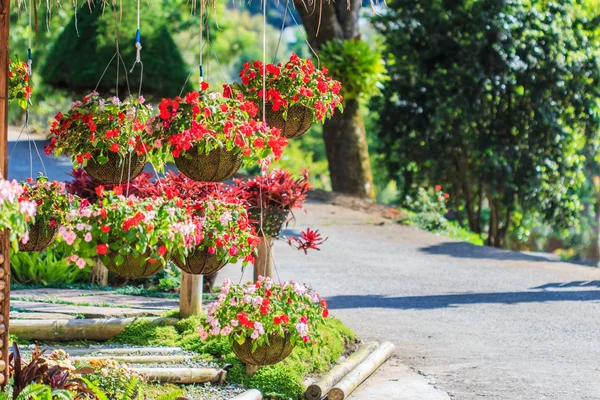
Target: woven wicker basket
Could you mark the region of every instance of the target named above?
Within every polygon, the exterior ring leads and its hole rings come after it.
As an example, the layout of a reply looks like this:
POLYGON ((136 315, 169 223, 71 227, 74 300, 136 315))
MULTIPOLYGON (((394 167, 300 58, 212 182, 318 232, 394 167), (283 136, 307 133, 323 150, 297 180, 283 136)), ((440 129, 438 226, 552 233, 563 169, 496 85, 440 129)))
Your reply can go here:
POLYGON ((152 263, 148 262, 149 253, 135 257, 129 255, 124 257, 124 261, 121 265, 117 266, 115 262, 115 258, 118 253, 114 252, 115 253, 109 253, 109 260, 105 265, 108 270, 116 274, 126 278, 133 279, 147 278, 154 275, 159 272, 164 268, 162 263, 159 261, 152 263))
MULTIPOLYGON (((263 221, 262 226, 265 237, 272 238, 278 238, 283 226, 287 221, 289 213, 289 210, 285 210, 273 208, 272 209, 266 208, 262 210, 263 212, 263 221)), ((260 221, 261 209, 258 207, 252 207, 248 209, 249 218, 256 221, 252 223, 256 230, 260 235, 260 221)))
POLYGON ((19 240, 19 251, 24 252, 38 252, 47 248, 56 238, 58 229, 49 225, 46 221, 39 221, 29 227, 29 240, 25 245, 19 240))
POLYGON ((110 152, 107 154, 108 160, 107 164, 99 165, 94 156, 90 159, 84 169, 91 176, 102 184, 122 184, 134 179, 143 171, 146 161, 145 156, 140 156, 136 153, 131 153, 131 165, 129 155, 122 157, 118 154, 110 152))
POLYGON ((207 250, 195 250, 183 261, 179 256, 175 256, 172 260, 175 265, 183 271, 195 275, 209 275, 215 273, 225 266, 226 263, 218 260, 216 256, 209 254, 207 250))
POLYGON ((269 344, 265 344, 258 346, 254 352, 252 350, 253 340, 249 338, 241 345, 234 340, 232 348, 238 358, 242 361, 247 364, 259 366, 276 364, 290 355, 294 348, 294 346, 290 340, 290 335, 286 334, 284 338, 278 334, 271 334, 269 337, 269 344))
POLYGON ((270 103, 267 103, 265 115, 267 124, 272 127, 278 128, 282 131, 282 135, 289 139, 293 139, 299 137, 308 131, 313 122, 313 111, 303 105, 297 104, 290 107, 287 112, 287 120, 283 118, 283 113, 280 111, 273 111, 270 103))
POLYGON ((176 158, 175 163, 179 170, 190 179, 201 182, 221 182, 231 178, 237 172, 241 165, 242 160, 241 153, 219 148, 209 152, 208 154, 202 153, 193 150, 176 158))

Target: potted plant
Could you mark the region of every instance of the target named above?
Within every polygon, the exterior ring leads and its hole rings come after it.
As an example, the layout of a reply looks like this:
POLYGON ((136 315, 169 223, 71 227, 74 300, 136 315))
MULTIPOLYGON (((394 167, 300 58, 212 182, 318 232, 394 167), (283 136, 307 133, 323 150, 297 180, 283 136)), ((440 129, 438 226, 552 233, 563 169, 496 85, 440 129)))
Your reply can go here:
POLYGON ((306 199, 307 192, 312 189, 309 182, 308 171, 304 171, 301 178, 295 179, 288 171, 277 169, 270 173, 250 179, 236 179, 235 184, 230 187, 233 197, 241 199, 247 204, 249 215, 256 230, 260 235, 269 238, 274 238, 278 237, 283 225, 287 221, 290 211, 294 208, 302 208, 302 204, 306 199))
POLYGON ((67 195, 64 182, 55 181, 49 182, 46 177, 40 176, 35 182, 30 178, 23 185, 23 191, 21 197, 33 202, 37 205, 37 209, 35 223, 29 225, 29 240, 25 243, 19 243, 19 250, 25 252, 36 252, 41 251, 48 247, 54 240, 57 234, 59 226, 64 223, 69 210, 74 201, 74 197, 67 195))
POLYGON ((9 101, 17 101, 20 107, 24 109, 26 108, 32 92, 32 88, 29 77, 29 69, 26 63, 18 60, 13 62, 9 61, 9 67, 8 76, 9 80, 8 85, 8 97, 9 101))
POLYGON ((258 281, 244 286, 235 285, 227 279, 223 285, 217 301, 210 306, 207 315, 202 321, 198 329, 201 339, 205 340, 210 337, 227 336, 232 344, 233 350, 238 357, 249 366, 271 365, 280 362, 290 354, 295 346, 312 346, 319 342, 319 326, 328 317, 329 313, 325 300, 308 287, 291 281, 279 284, 268 278, 259 277, 258 281))
POLYGON ((17 247, 16 242, 20 241, 23 243, 27 243, 29 239, 28 224, 34 221, 36 213, 36 203, 27 199, 22 196, 24 189, 16 180, 11 181, 5 180, 0 177, 0 230, 8 230, 9 234, 9 240, 13 243, 13 247, 17 247))
POLYGON ((228 263, 235 263, 241 260, 244 266, 254 262, 255 250, 260 241, 253 228, 249 223, 244 206, 239 203, 227 202, 213 198, 209 198, 200 202, 192 202, 194 211, 198 215, 200 234, 195 246, 187 257, 174 256, 173 261, 181 270, 191 274, 209 275, 215 273, 228 263))
POLYGON ((151 125, 155 140, 154 145, 162 155, 164 161, 173 157, 179 170, 190 178, 197 181, 218 182, 231 178, 239 168, 243 160, 248 161, 260 161, 262 168, 267 168, 272 155, 276 160, 280 157, 287 142, 277 129, 272 129, 254 119, 257 109, 253 103, 239 98, 231 98, 215 92, 207 93, 205 85, 202 91, 188 93, 185 98, 163 99, 159 106, 160 114, 153 119, 151 125))
POLYGON ((111 192, 105 192, 101 186, 97 188, 100 199, 97 203, 90 204, 84 201, 80 209, 69 214, 66 225, 59 229, 59 234, 69 247, 72 253, 66 261, 76 263, 81 269, 87 264, 93 265, 93 257, 99 257, 109 270, 126 278, 146 278, 159 272, 174 255, 186 256, 190 248, 194 246, 198 237, 197 221, 191 218, 181 199, 168 199, 161 197, 144 199, 123 196, 119 185, 111 192))
POLYGON ((332 116, 336 108, 342 109, 341 83, 325 75, 329 71, 324 67, 320 70, 316 69, 312 60, 299 58, 296 54, 292 54, 290 60, 284 64, 269 64, 264 67, 262 61, 247 62, 240 73, 242 93, 246 99, 253 101, 262 109, 263 99, 266 103, 265 117, 268 125, 279 129, 285 137, 289 139, 299 137, 307 131, 314 121, 323 123, 325 119, 332 116), (263 74, 266 74, 265 87, 263 92, 263 74))
POLYGON ((92 92, 79 101, 73 103, 70 111, 66 114, 59 112, 55 117, 50 130, 50 143, 45 148, 46 154, 65 155, 69 156, 75 165, 83 167, 89 175, 104 184, 117 184, 130 181, 142 172, 146 161, 146 154, 151 147, 145 125, 151 113, 151 107, 145 105, 143 97, 137 99, 131 98, 122 101, 117 97, 103 99, 96 92, 92 92))

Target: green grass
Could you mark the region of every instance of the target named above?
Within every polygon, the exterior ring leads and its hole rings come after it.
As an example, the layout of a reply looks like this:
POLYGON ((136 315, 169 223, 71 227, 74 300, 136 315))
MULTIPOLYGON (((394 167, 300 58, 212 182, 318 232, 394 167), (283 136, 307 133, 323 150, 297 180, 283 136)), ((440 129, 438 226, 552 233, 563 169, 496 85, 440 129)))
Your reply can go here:
POLYGON ((435 229, 431 228, 432 224, 429 224, 426 218, 419 218, 419 214, 406 210, 402 210, 408 217, 397 222, 401 224, 415 226, 420 229, 444 236, 454 239, 459 240, 479 246, 484 246, 484 240, 479 235, 468 230, 460 226, 457 221, 450 221, 444 218, 443 219, 444 225, 445 225, 443 229, 435 229))
POLYGON ((116 344, 126 344, 134 346, 178 346, 186 350, 201 354, 203 358, 224 364, 233 364, 227 376, 227 382, 248 388, 258 388, 267 398, 282 399, 295 399, 301 397, 304 390, 303 379, 312 374, 321 374, 327 371, 344 352, 347 344, 356 341, 356 335, 339 320, 331 318, 321 330, 322 340, 322 347, 304 348, 296 348, 292 354, 281 363, 271 366, 262 367, 252 376, 247 376, 244 365, 234 354, 226 338, 222 338, 206 341, 202 341, 196 331, 199 321, 198 317, 192 317, 178 321, 174 324, 139 321, 129 326, 120 334, 110 341, 116 344))

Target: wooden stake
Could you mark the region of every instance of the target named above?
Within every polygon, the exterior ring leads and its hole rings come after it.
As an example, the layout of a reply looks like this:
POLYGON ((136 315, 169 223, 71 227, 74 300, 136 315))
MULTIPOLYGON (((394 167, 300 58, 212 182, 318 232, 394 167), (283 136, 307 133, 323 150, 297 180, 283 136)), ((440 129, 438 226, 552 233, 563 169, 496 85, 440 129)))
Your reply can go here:
POLYGON ((268 238, 262 237, 260 243, 258 247, 258 253, 254 267, 254 282, 258 281, 259 276, 269 277, 273 278, 274 272, 274 258, 273 252, 274 238, 268 238))
POLYGON ((381 366, 395 351, 395 346, 389 342, 385 342, 347 375, 331 389, 327 395, 328 400, 344 400, 363 382, 381 366))
POLYGON ((362 346, 355 352, 339 364, 334 367, 326 374, 320 378, 317 382, 310 384, 305 392, 305 398, 308 400, 319 400, 327 394, 331 388, 341 380, 351 371, 368 357, 379 346, 379 342, 371 342, 362 346))
POLYGON ((96 284, 102 286, 107 286, 109 279, 109 271, 100 259, 96 259, 94 266, 91 273, 91 280, 92 284, 96 284))
POLYGON ((256 389, 251 389, 238 395, 230 399, 231 400, 262 400, 263 398, 262 393, 256 389))
MULTIPOLYGON (((10 0, 0 0, 0 176, 7 178, 8 174, 8 72, 10 16, 10 0)), ((7 231, 0 233, 0 254, 3 255, 3 262, 0 266, 1 279, 5 285, 3 290, 4 298, 0 307, 0 315, 3 332, 0 336, 1 338, 1 348, 0 361, 4 363, 8 362, 8 342, 10 303, 10 244, 7 231)), ((4 386, 8 383, 9 373, 9 368, 5 368, 0 375, 0 385, 4 386)))
POLYGON ((185 318, 193 315, 199 317, 202 313, 203 278, 203 275, 193 275, 182 271, 181 279, 180 298, 180 317, 185 318))

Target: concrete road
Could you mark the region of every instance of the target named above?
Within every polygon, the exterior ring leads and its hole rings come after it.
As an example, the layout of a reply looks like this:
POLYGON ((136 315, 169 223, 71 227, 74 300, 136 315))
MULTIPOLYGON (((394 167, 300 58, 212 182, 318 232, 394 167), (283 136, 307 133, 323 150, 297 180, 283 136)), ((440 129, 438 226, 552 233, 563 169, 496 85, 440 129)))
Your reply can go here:
MULTIPOLYGON (((309 283, 327 298, 334 315, 342 319, 364 339, 390 340, 397 345, 397 360, 418 372, 423 382, 447 392, 452 399, 554 399, 577 400, 600 399, 600 270, 566 263, 548 261, 542 257, 473 246, 386 221, 374 216, 330 205, 313 203, 306 206, 308 213, 296 212, 297 221, 291 235, 308 226, 318 229, 329 238, 320 251, 305 255, 281 241, 276 245, 277 269, 281 278, 309 283)), ((405 396, 411 388, 398 384, 397 396, 381 391, 381 399, 430 398, 425 395, 405 396)), ((227 276, 239 282, 241 276, 239 267, 229 265, 217 280, 227 276)), ((389 370, 382 372, 391 381, 403 382, 405 371, 401 366, 395 380, 389 370)), ((251 280, 252 271, 248 270, 242 280, 251 280)), ((365 394, 361 399, 378 398, 365 394)))

